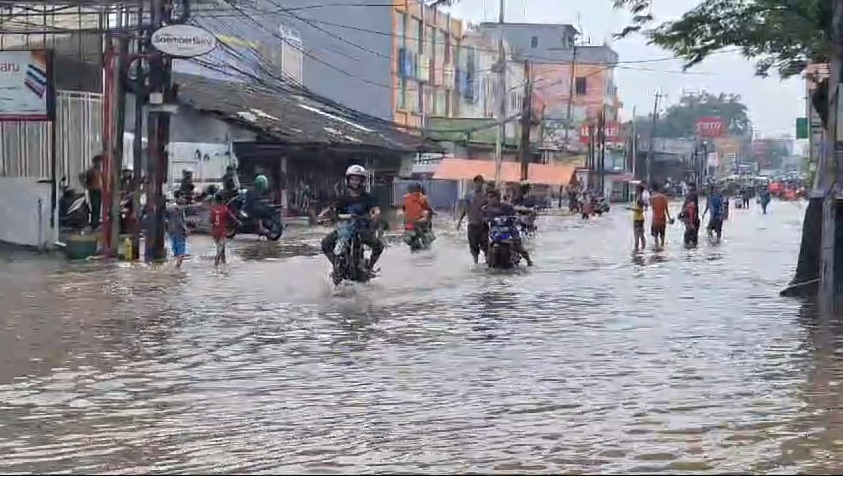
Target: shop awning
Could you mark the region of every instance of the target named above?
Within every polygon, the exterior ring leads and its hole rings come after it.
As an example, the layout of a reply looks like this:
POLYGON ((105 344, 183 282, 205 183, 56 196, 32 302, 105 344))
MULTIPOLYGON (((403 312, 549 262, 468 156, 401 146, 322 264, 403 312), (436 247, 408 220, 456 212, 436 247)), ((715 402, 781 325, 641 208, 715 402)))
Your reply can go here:
MULTIPOLYGON (((456 180, 472 180, 476 175, 481 175, 488 181, 493 181, 495 177, 495 162, 487 160, 475 160, 448 158, 441 161, 434 174, 433 179, 456 180)), ((575 167, 566 165, 552 165, 531 163, 528 170, 528 180, 534 184, 560 186, 568 184, 575 167)), ((515 162, 503 162, 501 169, 501 182, 520 182, 520 164, 515 162)))

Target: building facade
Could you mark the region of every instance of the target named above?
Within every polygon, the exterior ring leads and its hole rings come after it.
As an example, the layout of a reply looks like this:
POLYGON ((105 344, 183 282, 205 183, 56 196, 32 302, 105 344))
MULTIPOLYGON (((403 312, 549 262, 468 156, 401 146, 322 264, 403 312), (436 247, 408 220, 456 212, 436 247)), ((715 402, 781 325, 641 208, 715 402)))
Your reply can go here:
POLYGON ((461 42, 463 31, 462 22, 436 9, 425 5, 421 2, 409 0, 395 0, 393 15, 393 66, 391 77, 394 92, 392 96, 393 121, 412 127, 425 127, 427 117, 459 117, 457 66, 460 62, 461 42))
POLYGON ((608 121, 615 121, 622 104, 619 99, 614 70, 619 56, 608 46, 576 45, 578 31, 570 25, 518 23, 499 25, 495 23, 484 23, 479 26, 480 30, 496 37, 501 28, 505 39, 512 47, 514 52, 532 63, 534 83, 534 93, 544 101, 545 107, 543 118, 544 142, 561 148, 565 146, 567 140, 568 149, 581 150, 586 147, 581 142, 579 133, 584 123, 596 120, 599 112, 603 111, 608 121))
MULTIPOLYGON (((460 118, 497 118, 499 106, 498 101, 500 88, 498 75, 495 69, 498 58, 498 45, 487 35, 475 30, 469 30, 463 35, 459 54, 457 95, 454 109, 460 118)), ((509 45, 505 43, 505 50, 508 54, 506 81, 507 85, 505 118, 512 118, 520 113, 523 105, 524 87, 526 80, 524 65, 520 62, 513 61, 509 45)), ((510 121, 506 126, 506 137, 515 137, 518 126, 517 121, 510 121)))

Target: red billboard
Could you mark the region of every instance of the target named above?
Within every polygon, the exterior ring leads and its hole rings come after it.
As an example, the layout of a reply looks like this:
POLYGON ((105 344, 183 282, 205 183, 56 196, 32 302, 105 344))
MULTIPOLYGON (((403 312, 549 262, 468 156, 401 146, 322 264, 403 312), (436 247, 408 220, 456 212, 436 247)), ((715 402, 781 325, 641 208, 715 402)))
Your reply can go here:
MULTIPOLYGON (((620 141, 621 131, 619 122, 610 121, 606 121, 604 130, 607 143, 615 143, 620 141)), ((579 134, 581 142, 587 144, 590 140, 590 131, 593 126, 595 129, 595 140, 598 140, 596 129, 596 125, 584 123, 580 126, 579 134)))
POLYGON ((725 132, 725 122, 720 117, 702 117, 697 119, 696 124, 696 132, 699 137, 706 138, 714 138, 721 137, 725 132))

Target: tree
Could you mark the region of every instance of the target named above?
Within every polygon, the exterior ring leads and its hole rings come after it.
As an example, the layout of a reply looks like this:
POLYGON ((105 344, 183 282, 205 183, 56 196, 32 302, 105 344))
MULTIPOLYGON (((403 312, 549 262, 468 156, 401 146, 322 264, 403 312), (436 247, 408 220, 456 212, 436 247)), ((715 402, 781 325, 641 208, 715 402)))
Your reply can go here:
MULTIPOLYGON (((809 62, 829 62, 833 52, 831 37, 831 2, 826 0, 704 0, 677 20, 658 23, 650 12, 651 0, 614 0, 615 7, 628 9, 632 15, 632 24, 617 35, 621 37, 637 32, 646 36, 651 43, 671 51, 684 60, 686 69, 700 63, 712 54, 732 47, 748 58, 757 60, 757 74, 765 76, 774 69, 784 78, 802 73, 809 62)), ((823 81, 812 99, 825 122, 827 106, 823 101, 827 94, 827 83, 823 81)))
MULTIPOLYGON (((639 31, 649 38, 650 42, 673 52, 684 60, 687 68, 699 63, 715 52, 735 46, 745 57, 756 60, 758 74, 767 75, 771 69, 776 69, 783 78, 802 73, 809 62, 829 63, 836 50, 833 43, 832 18, 832 2, 828 0, 705 0, 677 20, 656 24, 650 9, 652 0, 613 0, 616 7, 630 9, 633 23, 618 35, 623 36, 639 31)), ((810 293, 815 279, 820 276, 820 239, 823 227, 823 199, 813 198, 806 209, 801 247, 795 275, 786 294, 810 293)), ((810 99, 828 129, 828 80, 822 80, 810 99)), ((835 240, 835 257, 843 257, 843 240, 835 240)))
MULTIPOLYGON (((716 95, 705 92, 699 93, 686 93, 680 98, 679 102, 668 107, 666 111, 659 116, 656 126, 657 130, 657 136, 669 138, 692 138, 696 136, 696 123, 699 118, 706 117, 719 117, 725 121, 728 135, 742 137, 747 136, 751 129, 751 122, 748 116, 748 110, 738 95, 721 93, 716 95)), ((652 125, 652 116, 635 118, 638 133, 648 136, 652 125)))

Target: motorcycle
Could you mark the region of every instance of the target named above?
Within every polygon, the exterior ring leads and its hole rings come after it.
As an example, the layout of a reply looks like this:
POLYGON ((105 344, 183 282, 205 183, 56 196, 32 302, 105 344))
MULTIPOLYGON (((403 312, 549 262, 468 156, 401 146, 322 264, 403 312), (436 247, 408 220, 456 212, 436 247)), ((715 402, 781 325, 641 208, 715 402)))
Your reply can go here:
POLYGON ((534 208, 522 207, 516 207, 516 211, 518 214, 518 227, 523 236, 527 236, 532 237, 537 230, 536 222, 537 214, 536 210, 534 208))
POLYGON ((90 226, 90 219, 91 209, 85 193, 76 191, 70 188, 65 188, 59 202, 59 227, 80 230, 90 226))
POLYGON ((610 209, 609 203, 604 196, 599 198, 595 198, 593 204, 594 202, 594 208, 593 206, 594 213, 601 217, 603 213, 608 213, 610 209))
POLYGON ((335 222, 338 234, 337 241, 334 249, 335 261, 332 276, 332 280, 335 285, 339 285, 344 280, 362 283, 368 282, 373 276, 372 272, 368 269, 365 259, 363 245, 359 239, 357 223, 351 214, 339 214, 335 222))
POLYGON ((516 238, 513 234, 517 218, 513 217, 500 216, 491 220, 489 226, 489 249, 486 257, 488 268, 505 269, 510 269, 518 265, 522 256, 514 250, 514 242, 516 238))
MULTIPOLYGON (((230 218, 226 234, 227 238, 232 239, 239 233, 249 233, 261 235, 261 231, 255 220, 251 218, 245 210, 246 196, 246 192, 242 191, 238 195, 229 199, 226 205, 230 218)), ((272 241, 278 241, 283 234, 284 226, 281 219, 280 211, 276 210, 272 217, 263 219, 261 224, 264 230, 263 235, 268 239, 272 241)))
POLYGON ((431 225, 429 217, 427 217, 417 222, 409 222, 405 223, 405 230, 403 238, 405 242, 410 248, 411 252, 416 252, 430 249, 434 238, 430 229, 431 225))

